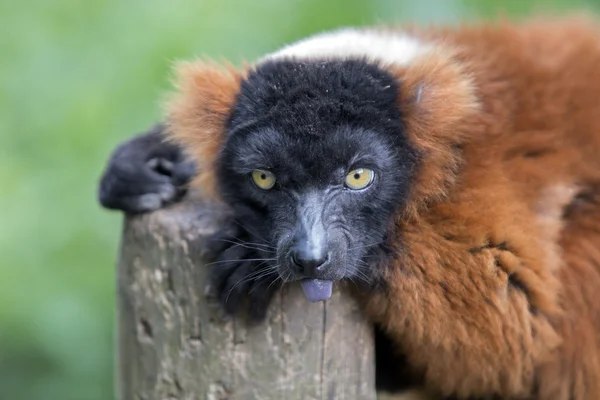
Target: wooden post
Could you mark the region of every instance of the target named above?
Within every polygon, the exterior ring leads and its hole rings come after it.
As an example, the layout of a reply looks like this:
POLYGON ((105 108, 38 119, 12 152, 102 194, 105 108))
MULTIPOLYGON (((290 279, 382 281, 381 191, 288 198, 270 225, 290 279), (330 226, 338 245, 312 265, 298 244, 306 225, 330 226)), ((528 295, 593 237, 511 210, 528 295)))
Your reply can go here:
POLYGON ((239 319, 224 320, 215 308, 207 303, 203 293, 207 272, 202 259, 207 237, 219 227, 222 210, 215 206, 187 201, 173 207, 150 214, 126 219, 118 271, 118 396, 121 400, 256 399, 291 400, 324 399, 372 400, 376 399, 374 351, 372 328, 363 318, 353 298, 341 287, 335 288, 332 298, 324 303, 311 304, 305 299, 298 284, 285 287, 274 299, 266 323, 250 328, 239 319))

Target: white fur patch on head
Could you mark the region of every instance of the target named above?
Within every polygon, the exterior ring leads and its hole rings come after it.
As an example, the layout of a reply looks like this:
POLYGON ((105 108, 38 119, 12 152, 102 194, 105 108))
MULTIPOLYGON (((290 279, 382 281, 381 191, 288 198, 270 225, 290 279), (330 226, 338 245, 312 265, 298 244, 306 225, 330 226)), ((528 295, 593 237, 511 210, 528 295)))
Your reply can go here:
POLYGON ((432 45, 423 42, 416 38, 401 32, 346 28, 335 31, 318 34, 289 45, 263 58, 259 62, 288 58, 310 60, 320 59, 329 60, 342 60, 354 58, 364 58, 387 65, 405 66, 410 64, 412 60, 432 49, 432 45))

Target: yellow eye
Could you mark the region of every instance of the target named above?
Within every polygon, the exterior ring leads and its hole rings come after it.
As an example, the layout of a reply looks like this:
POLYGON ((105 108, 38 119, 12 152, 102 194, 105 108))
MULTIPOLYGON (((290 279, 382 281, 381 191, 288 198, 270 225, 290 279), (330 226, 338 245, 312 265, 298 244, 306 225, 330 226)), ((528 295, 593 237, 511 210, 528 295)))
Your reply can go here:
POLYGON ((265 170, 258 169, 253 171, 251 175, 253 181, 260 189, 267 190, 271 189, 275 185, 276 179, 274 174, 270 172, 265 170))
POLYGON ((358 190, 366 188, 367 186, 371 184, 374 178, 374 171, 366 168, 358 168, 351 171, 346 175, 345 182, 346 186, 354 190, 358 190))

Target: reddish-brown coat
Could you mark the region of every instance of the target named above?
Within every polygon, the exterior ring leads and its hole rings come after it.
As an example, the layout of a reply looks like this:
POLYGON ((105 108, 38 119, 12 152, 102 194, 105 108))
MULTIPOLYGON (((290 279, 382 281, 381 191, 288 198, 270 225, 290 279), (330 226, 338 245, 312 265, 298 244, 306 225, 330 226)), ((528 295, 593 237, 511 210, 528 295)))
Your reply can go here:
MULTIPOLYGON (((417 36, 436 43, 435 49, 394 72, 403 83, 398 105, 405 111, 410 140, 423 156, 409 204, 393 223, 398 253, 387 269, 388 290, 365 299, 366 314, 386 328, 415 369, 423 372, 427 384, 443 393, 456 393, 460 397, 497 394, 505 398, 600 399, 600 307, 597 294, 600 287, 600 29, 584 18, 559 21, 536 21, 520 24, 501 23, 449 29, 411 30, 417 36)), ((234 100, 242 74, 212 66, 186 66, 179 93, 170 104, 169 113, 174 138, 185 144, 202 165, 202 186, 213 187, 211 166, 219 152, 226 115, 234 100)))

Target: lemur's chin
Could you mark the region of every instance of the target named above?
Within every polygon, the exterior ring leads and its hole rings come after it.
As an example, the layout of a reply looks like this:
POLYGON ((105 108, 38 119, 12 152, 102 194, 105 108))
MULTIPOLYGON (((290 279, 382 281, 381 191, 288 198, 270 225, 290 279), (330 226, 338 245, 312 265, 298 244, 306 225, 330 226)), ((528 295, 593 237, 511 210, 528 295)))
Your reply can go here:
POLYGON ((331 298, 332 292, 333 280, 308 279, 304 279, 300 282, 305 295, 309 301, 314 302, 318 302, 325 301, 331 298))

